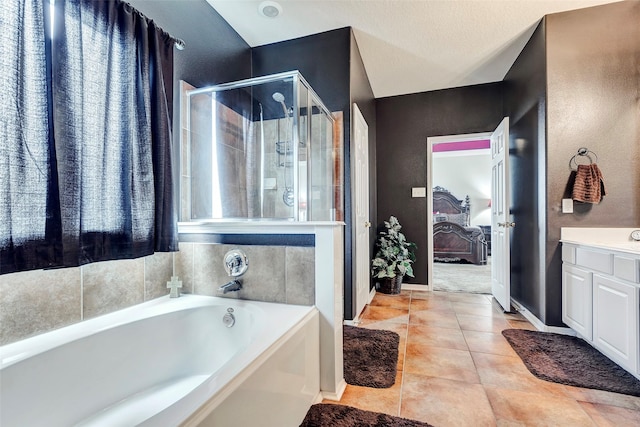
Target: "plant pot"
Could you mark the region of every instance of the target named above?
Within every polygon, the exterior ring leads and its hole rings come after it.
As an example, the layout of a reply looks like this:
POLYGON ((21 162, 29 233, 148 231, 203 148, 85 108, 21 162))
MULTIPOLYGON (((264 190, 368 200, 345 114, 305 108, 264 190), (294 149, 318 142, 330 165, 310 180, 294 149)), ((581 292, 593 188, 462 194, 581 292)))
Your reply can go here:
POLYGON ((402 275, 397 275, 393 278, 384 278, 379 281, 379 286, 377 290, 382 293, 387 294, 400 294, 403 277, 402 275))

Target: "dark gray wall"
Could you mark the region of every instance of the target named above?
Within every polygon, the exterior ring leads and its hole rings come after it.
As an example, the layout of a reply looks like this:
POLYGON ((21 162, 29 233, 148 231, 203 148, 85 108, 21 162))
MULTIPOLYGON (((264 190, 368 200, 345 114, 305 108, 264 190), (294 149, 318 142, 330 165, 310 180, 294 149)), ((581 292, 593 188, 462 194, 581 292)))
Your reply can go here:
POLYGON ((547 182, 546 197, 547 233, 546 252, 547 274, 545 324, 561 325, 561 261, 559 240, 561 227, 633 227, 639 225, 640 215, 640 2, 629 1, 550 15, 546 18, 547 52, 547 182), (570 172, 569 160, 583 145, 596 153, 606 186, 607 194, 599 205, 575 204, 573 214, 561 214, 561 199, 564 197, 570 172))
POLYGON ((183 40, 187 47, 183 50, 174 49, 174 129, 179 129, 179 81, 183 80, 197 87, 243 79, 251 77, 251 51, 249 46, 217 12, 204 0, 193 0, 186 3, 179 0, 150 1, 138 0, 129 0, 130 4, 155 22, 172 36, 183 40))
POLYGON ((537 28, 504 79, 505 101, 505 115, 510 116, 510 170, 512 219, 517 225, 511 232, 511 297, 525 307, 537 317, 544 321, 544 277, 539 266, 544 265, 545 219, 544 212, 540 213, 540 206, 544 206, 544 182, 539 183, 540 179, 544 178, 546 165, 544 152, 545 148, 546 88, 545 23, 543 19, 537 28))
MULTIPOLYGON (((305 37, 252 48, 252 75, 259 76, 298 69, 331 111, 342 111, 343 117, 345 150, 344 155, 345 215, 345 286, 344 295, 345 299, 344 310, 346 319, 353 319, 353 295, 352 258, 350 152, 351 118, 351 102, 358 103, 369 126, 370 149, 370 155, 375 160, 376 119, 374 98, 351 28, 343 28, 305 37)), ((372 187, 371 191, 375 194, 375 179, 371 179, 372 187)), ((371 168, 371 175, 375 174, 375 169, 371 168)))
POLYGON ((299 70, 331 111, 343 111, 347 117, 349 109, 349 54, 350 28, 344 28, 295 39, 252 48, 252 76, 254 77, 295 70, 299 70))
POLYGON ((503 118, 503 97, 502 82, 376 99, 377 140, 377 219, 381 222, 393 215, 399 219, 407 239, 417 244, 417 261, 414 266, 415 279, 406 278, 406 282, 427 284, 427 251, 432 239, 427 235, 427 198, 411 198, 411 187, 425 187, 427 183, 427 137, 493 131, 503 118))
POLYGON ((186 45, 186 49, 182 51, 176 49, 174 53, 174 79, 183 80, 197 87, 243 79, 251 77, 251 54, 250 47, 220 15, 204 0, 192 0, 187 2, 179 0, 147 1, 142 0, 128 0, 130 4, 150 18, 173 36, 182 39, 186 45))
POLYGON ((505 86, 507 113, 512 116, 511 148, 514 220, 517 224, 512 237, 512 296, 547 325, 561 327, 561 255, 559 239, 561 227, 637 227, 640 212, 640 96, 640 2, 621 2, 546 16, 505 78, 505 86), (574 203, 574 214, 561 214, 561 199, 570 196, 570 158, 583 146, 595 152, 607 186, 607 195, 599 205, 574 203))

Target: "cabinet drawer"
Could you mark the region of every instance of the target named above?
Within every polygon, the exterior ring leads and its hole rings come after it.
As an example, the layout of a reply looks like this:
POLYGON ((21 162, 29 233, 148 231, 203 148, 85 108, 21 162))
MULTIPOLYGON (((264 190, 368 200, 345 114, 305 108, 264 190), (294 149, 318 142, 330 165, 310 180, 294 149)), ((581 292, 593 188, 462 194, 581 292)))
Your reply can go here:
POLYGON ((562 247, 562 261, 567 263, 574 264, 576 263, 576 247, 565 244, 563 244, 562 247))
POLYGON ((616 255, 614 257, 614 276, 621 279, 629 281, 635 283, 640 283, 640 264, 639 260, 622 256, 616 255))
POLYGON ((613 254, 590 250, 579 247, 576 250, 576 264, 590 269, 596 271, 608 274, 613 274, 613 254))

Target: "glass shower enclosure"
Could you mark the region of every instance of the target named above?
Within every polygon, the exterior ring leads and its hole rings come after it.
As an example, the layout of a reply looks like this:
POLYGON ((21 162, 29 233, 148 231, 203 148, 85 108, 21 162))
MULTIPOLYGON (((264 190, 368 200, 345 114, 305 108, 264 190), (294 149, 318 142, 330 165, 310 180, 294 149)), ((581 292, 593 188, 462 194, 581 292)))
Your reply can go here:
POLYGON ((246 220, 343 221, 343 164, 340 132, 334 132, 334 119, 319 97, 298 71, 288 72, 207 87, 190 89, 183 92, 181 154, 181 222, 217 220, 246 220))

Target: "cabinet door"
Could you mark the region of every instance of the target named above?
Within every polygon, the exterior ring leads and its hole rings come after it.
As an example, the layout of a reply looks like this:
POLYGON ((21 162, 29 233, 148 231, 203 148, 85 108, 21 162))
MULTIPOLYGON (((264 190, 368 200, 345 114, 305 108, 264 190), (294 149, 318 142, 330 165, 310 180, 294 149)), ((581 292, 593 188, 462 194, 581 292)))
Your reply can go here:
POLYGON ((590 341, 592 340, 592 300, 593 296, 592 283, 592 273, 574 266, 563 264, 562 287, 562 319, 565 324, 574 330, 582 337, 590 341))
POLYGON ((593 279, 594 295, 593 300, 594 306, 593 323, 594 345, 602 352, 624 368, 632 372, 637 372, 638 320, 638 293, 636 287, 614 279, 594 274, 593 279))

